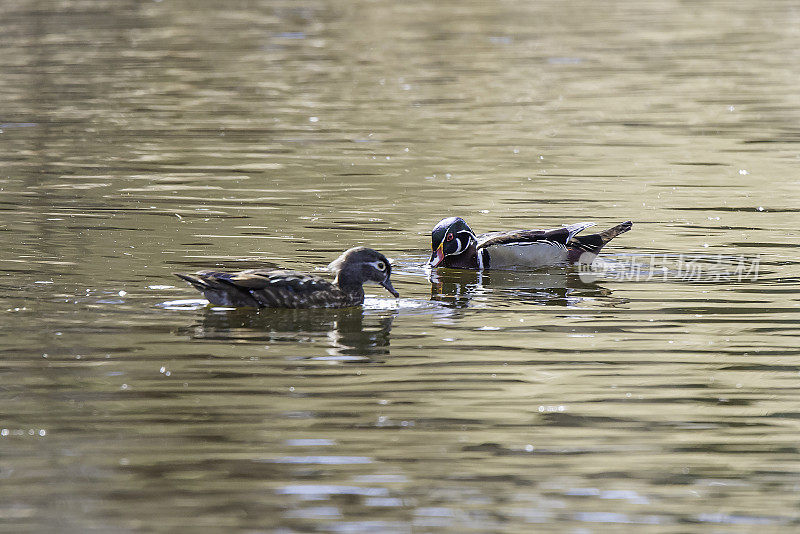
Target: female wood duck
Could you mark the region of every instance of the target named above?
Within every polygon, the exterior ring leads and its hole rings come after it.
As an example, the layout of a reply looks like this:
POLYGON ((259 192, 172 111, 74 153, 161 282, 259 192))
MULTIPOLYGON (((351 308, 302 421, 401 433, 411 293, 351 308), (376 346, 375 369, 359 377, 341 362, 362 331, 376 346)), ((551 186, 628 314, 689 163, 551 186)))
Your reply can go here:
POLYGON ((196 287, 213 305, 233 307, 281 308, 339 308, 361 305, 364 300, 363 283, 375 282, 383 286, 395 297, 400 297, 390 282, 391 266, 387 258, 377 251, 364 247, 355 247, 346 251, 338 258, 328 265, 328 269, 336 274, 335 280, 331 282, 320 277, 295 271, 279 270, 253 269, 232 273, 209 271, 200 271, 194 274, 174 274, 196 287))
POLYGON ((578 237, 578 233, 595 224, 587 222, 578 223, 550 230, 519 230, 487 233, 476 236, 461 217, 450 217, 439 222, 432 231, 432 254, 428 263, 432 267, 444 267, 464 269, 505 269, 517 267, 534 268, 581 262, 591 262, 607 242, 632 228, 632 221, 627 221, 602 232, 578 237))

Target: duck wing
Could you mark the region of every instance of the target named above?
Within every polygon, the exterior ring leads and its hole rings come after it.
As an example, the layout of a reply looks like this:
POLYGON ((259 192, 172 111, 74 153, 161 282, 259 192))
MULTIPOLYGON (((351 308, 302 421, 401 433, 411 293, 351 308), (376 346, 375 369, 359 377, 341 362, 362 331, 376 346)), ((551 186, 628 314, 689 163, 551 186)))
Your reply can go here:
POLYGON ((479 235, 477 248, 479 249, 497 245, 507 246, 522 245, 527 245, 539 242, 557 243, 566 246, 569 241, 577 234, 587 228, 592 226, 596 223, 586 222, 581 222, 554 229, 544 230, 516 230, 500 232, 493 232, 479 235))
POLYGON ((189 282, 198 289, 214 304, 218 305, 281 308, 300 308, 342 305, 346 298, 343 292, 331 282, 320 277, 295 271, 252 269, 234 273, 207 271, 201 271, 192 275, 175 274, 181 278, 189 282))

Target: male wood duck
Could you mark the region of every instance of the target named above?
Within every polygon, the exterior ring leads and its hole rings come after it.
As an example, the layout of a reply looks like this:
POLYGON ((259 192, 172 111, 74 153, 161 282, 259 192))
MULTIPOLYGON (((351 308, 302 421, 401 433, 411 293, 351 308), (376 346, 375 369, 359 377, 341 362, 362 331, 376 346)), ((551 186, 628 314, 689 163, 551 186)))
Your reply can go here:
POLYGON ((336 274, 333 282, 317 276, 295 271, 258 269, 253 269, 232 273, 218 272, 205 270, 192 274, 174 274, 196 287, 213 305, 233 307, 282 308, 341 308, 361 305, 364 300, 363 283, 375 282, 383 286, 395 297, 400 297, 390 282, 391 266, 387 258, 377 251, 364 247, 355 247, 346 251, 338 258, 328 265, 328 270, 336 274))
POLYGON ((575 235, 595 223, 583 222, 548 230, 521 230, 494 232, 476 235, 461 217, 450 217, 440 221, 432 230, 432 254, 428 263, 432 267, 445 267, 461 269, 505 269, 517 267, 534 268, 581 262, 591 262, 605 245, 613 238, 631 229, 633 222, 627 221, 602 232, 583 236, 575 235))

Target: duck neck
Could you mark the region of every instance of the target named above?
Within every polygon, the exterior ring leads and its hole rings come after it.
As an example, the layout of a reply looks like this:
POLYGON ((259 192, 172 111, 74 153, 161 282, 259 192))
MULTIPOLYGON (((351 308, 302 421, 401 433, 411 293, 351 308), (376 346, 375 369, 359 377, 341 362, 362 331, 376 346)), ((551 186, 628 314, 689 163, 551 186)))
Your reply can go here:
POLYGON ((468 269, 479 269, 478 254, 476 246, 472 243, 462 254, 455 256, 450 256, 446 257, 445 262, 446 266, 451 268, 468 269))
POLYGON ((337 274, 334 282, 337 284, 341 291, 348 295, 349 298, 359 302, 363 302, 364 297, 363 282, 358 277, 357 272, 349 269, 342 269, 337 274))

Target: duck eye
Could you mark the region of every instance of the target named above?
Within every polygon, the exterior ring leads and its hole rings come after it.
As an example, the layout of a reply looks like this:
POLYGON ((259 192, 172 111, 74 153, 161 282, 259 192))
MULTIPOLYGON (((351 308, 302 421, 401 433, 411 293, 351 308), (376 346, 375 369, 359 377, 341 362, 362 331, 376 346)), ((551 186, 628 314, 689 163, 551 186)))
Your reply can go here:
POLYGON ((379 261, 375 263, 375 267, 380 271, 384 271, 386 269, 386 265, 383 261, 379 261))
POLYGON ((454 237, 454 234, 452 233, 448 233, 446 237, 446 241, 452 241, 454 237))

